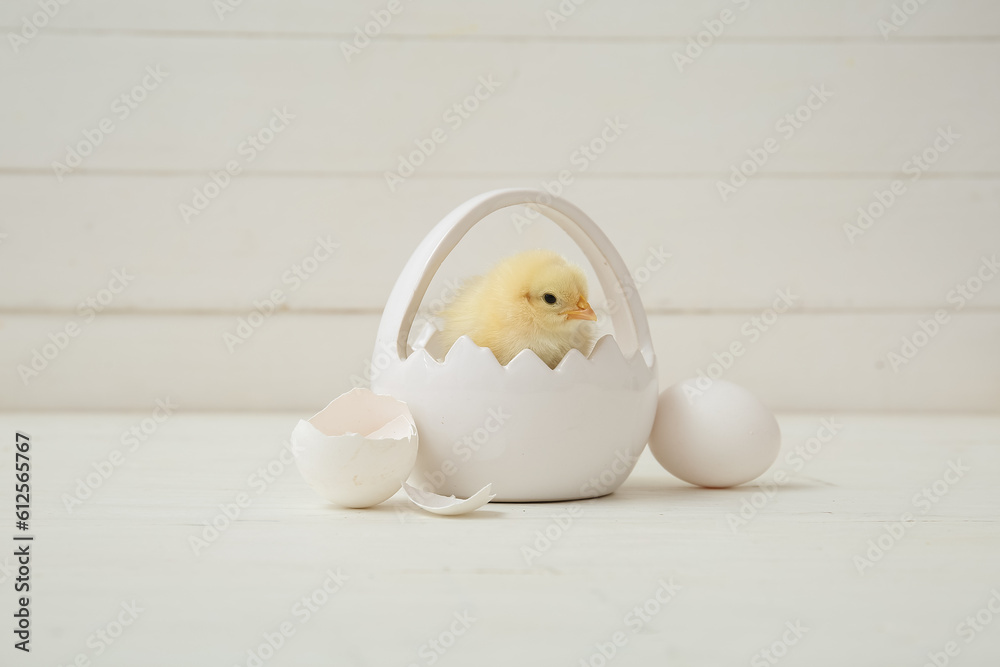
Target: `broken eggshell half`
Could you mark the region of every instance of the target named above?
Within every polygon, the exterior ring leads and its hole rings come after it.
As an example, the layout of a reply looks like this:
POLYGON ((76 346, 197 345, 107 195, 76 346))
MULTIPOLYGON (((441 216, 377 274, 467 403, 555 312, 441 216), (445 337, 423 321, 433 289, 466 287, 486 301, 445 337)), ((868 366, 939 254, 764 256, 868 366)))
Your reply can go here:
POLYGON ((291 436, 292 448, 299 471, 310 486, 329 502, 348 508, 364 508, 379 504, 395 494, 409 475, 416 461, 418 438, 414 420, 406 404, 390 396, 376 394, 368 389, 356 388, 334 399, 325 408, 308 420, 300 420, 291 436))

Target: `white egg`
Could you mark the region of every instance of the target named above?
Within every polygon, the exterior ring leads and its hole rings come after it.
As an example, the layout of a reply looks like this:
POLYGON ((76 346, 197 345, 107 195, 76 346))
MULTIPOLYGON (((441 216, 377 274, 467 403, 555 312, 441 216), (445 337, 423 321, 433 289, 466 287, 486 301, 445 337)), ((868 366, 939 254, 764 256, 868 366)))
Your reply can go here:
POLYGON ((676 477, 695 485, 714 488, 731 487, 753 480, 767 470, 777 458, 781 443, 780 429, 772 413, 748 390, 730 382, 715 379, 706 387, 706 378, 694 378, 672 385, 660 394, 656 416, 649 442, 650 449, 661 465, 676 477))
POLYGON ((418 446, 417 432, 413 418, 405 403, 390 396, 376 394, 366 389, 358 388, 341 395, 308 421, 300 420, 291 437, 292 449, 299 471, 310 486, 331 503, 351 508, 371 507, 382 502, 398 492, 415 464, 418 446))

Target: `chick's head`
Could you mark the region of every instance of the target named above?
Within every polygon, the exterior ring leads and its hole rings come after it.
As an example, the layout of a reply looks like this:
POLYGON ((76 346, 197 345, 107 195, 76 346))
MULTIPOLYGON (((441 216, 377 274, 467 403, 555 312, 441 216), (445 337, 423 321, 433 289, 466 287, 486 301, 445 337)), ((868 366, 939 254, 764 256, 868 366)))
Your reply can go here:
POLYGON ((543 331, 555 334, 572 332, 584 322, 597 321, 596 314, 588 302, 588 292, 586 278, 581 269, 569 263, 555 252, 544 250, 534 250, 515 255, 504 262, 499 289, 513 307, 515 317, 543 331))

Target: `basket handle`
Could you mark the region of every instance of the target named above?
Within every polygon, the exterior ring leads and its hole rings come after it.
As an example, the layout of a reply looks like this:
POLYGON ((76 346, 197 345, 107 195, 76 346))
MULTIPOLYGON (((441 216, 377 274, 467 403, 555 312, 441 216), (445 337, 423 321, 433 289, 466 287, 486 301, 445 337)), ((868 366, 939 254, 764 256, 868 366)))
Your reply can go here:
POLYGON ((412 254, 392 289, 379 326, 375 352, 395 350, 400 360, 406 359, 408 337, 420 303, 434 276, 445 259, 469 230, 486 216, 502 208, 518 205, 528 205, 542 213, 562 228, 581 249, 593 267, 605 294, 623 297, 622 306, 612 311, 612 321, 618 346, 627 357, 640 349, 648 365, 653 365, 654 355, 647 319, 632 278, 624 262, 609 239, 585 213, 569 202, 539 190, 525 189, 499 189, 476 196, 454 209, 431 230, 412 254))

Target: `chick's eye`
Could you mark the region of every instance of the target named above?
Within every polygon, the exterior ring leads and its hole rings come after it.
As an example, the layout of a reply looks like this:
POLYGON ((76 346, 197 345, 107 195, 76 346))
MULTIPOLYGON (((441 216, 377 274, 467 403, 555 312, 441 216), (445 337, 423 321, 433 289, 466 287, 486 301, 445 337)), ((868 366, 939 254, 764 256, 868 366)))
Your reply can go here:
POLYGON ((543 296, 544 301, 548 304, 554 304, 557 302, 557 298, 551 293, 545 293, 543 296))

